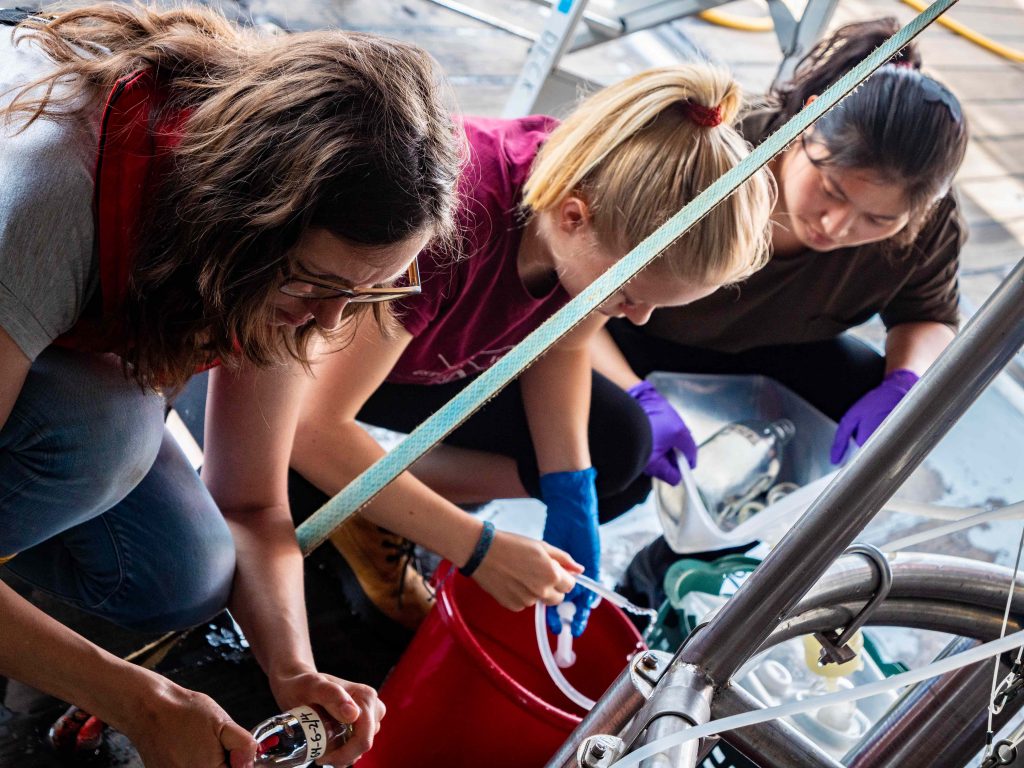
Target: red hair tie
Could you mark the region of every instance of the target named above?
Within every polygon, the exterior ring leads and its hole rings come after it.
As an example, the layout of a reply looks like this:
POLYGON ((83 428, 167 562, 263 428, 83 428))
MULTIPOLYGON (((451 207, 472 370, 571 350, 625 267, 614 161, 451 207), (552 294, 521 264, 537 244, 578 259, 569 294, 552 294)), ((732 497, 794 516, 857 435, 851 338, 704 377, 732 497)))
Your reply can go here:
POLYGON ((692 121, 696 124, 703 127, 714 127, 720 125, 722 121, 721 106, 709 107, 702 105, 691 100, 685 102, 687 114, 692 121))
POLYGON ((920 70, 920 64, 914 60, 909 52, 901 50, 887 62, 897 67, 915 70, 920 70))

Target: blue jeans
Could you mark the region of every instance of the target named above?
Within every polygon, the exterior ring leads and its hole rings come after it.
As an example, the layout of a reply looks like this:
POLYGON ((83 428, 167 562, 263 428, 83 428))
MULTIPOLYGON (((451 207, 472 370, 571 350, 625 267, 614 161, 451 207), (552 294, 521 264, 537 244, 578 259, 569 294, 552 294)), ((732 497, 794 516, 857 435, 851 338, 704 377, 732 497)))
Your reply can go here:
POLYGON ((123 374, 117 357, 87 354, 50 347, 34 363, 12 412, 0 433, 0 556, 16 555, 5 567, 35 587, 91 613, 138 631, 159 632, 185 628, 205 621, 226 605, 235 568, 235 550, 227 525, 202 482, 164 426, 164 398, 144 392, 123 374))

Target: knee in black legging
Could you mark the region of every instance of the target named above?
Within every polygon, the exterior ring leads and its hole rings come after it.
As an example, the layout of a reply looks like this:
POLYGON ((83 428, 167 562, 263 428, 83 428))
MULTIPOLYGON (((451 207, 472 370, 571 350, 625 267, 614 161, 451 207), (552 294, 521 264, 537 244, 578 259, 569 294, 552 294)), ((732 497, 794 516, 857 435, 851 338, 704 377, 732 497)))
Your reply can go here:
POLYGON ((650 481, 643 473, 652 451, 652 436, 648 418, 642 409, 631 396, 606 380, 595 375, 590 430, 590 451, 593 464, 597 471, 597 490, 601 508, 601 516, 608 519, 624 512, 646 496, 643 486, 649 491, 650 481))
POLYGON ((641 474, 634 479, 632 483, 618 494, 599 498, 599 522, 603 524, 612 520, 623 514, 644 501, 652 491, 652 479, 645 474, 641 474))

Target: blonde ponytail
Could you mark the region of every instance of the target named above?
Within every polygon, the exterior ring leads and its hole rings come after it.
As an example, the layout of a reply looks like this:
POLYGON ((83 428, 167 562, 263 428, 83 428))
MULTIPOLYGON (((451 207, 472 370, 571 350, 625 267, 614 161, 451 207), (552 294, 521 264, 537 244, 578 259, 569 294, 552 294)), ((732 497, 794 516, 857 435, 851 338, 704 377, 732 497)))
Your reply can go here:
MULTIPOLYGON (((605 243, 631 249, 722 174, 736 165, 748 152, 748 146, 731 125, 740 111, 742 96, 739 86, 725 71, 708 65, 686 64, 644 71, 588 97, 552 134, 539 153, 524 189, 524 207, 534 214, 551 210, 572 194, 586 199, 597 231, 605 243)), ((705 285, 734 281, 746 276, 764 265, 768 251, 768 220, 774 200, 774 187, 770 174, 763 170, 703 219, 667 251, 662 260, 677 277, 705 285)))

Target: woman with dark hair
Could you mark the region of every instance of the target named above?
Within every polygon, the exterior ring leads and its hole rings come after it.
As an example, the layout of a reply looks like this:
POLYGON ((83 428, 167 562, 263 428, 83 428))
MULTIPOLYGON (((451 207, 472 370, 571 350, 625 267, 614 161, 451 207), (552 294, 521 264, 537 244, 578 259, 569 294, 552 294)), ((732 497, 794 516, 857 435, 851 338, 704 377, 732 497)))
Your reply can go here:
MULTIPOLYGON (((162 11, 113 4, 81 8, 49 18, 26 18, 0 40, 0 400, 0 562, 33 587, 124 626, 154 633, 193 626, 230 604, 282 709, 317 703, 341 721, 355 722, 354 737, 324 758, 336 764, 351 764, 369 747, 384 711, 372 689, 319 673, 312 658, 303 598, 302 563, 286 500, 288 457, 309 361, 322 348, 340 347, 356 328, 350 305, 374 307, 358 321, 378 332, 390 328, 384 301, 418 292, 414 257, 429 241, 450 237, 462 146, 428 56, 416 47, 349 32, 316 32, 276 38, 241 30, 209 10, 190 8, 162 11), (203 483, 164 429, 165 393, 178 389, 197 369, 215 367, 210 376, 203 483)), ((110 655, 44 615, 0 583, 0 672, 80 706, 127 734, 148 766, 215 766, 252 764, 256 743, 210 699, 110 655)))
MULTIPOLYGON (((614 320, 594 347, 595 368, 641 399, 655 435, 649 474, 674 484, 680 481, 674 447, 689 442, 691 466, 697 452, 684 422, 642 378, 654 370, 699 373, 765 374, 786 385, 839 423, 830 458, 841 463, 851 438, 862 445, 954 337, 958 321, 957 260, 967 232, 950 186, 965 154, 969 131, 958 101, 943 85, 920 71, 920 55, 909 46, 822 118, 770 164, 780 192, 772 216, 772 257, 767 266, 739 286, 724 289, 685 307, 658 309, 643 329, 614 320), (844 332, 879 314, 887 329, 884 357, 844 332)), ((741 118, 740 130, 755 146, 899 29, 893 18, 847 25, 819 44, 798 67, 794 78, 741 118)))

